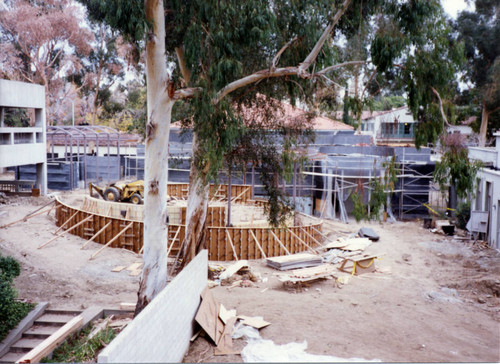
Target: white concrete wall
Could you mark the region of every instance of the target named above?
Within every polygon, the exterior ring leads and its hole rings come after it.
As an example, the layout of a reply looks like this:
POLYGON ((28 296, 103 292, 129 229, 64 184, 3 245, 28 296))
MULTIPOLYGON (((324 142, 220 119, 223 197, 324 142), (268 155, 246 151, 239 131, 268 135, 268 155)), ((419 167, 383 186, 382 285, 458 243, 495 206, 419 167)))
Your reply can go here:
POLYGON ((45 88, 40 85, 14 81, 4 80, 0 80, 0 108, 3 117, 3 108, 7 107, 12 108, 29 108, 35 110, 35 127, 17 128, 4 127, 3 120, 0 124, 0 169, 7 167, 31 164, 35 164, 37 172, 36 177, 35 186, 41 188, 41 194, 46 196, 47 190, 46 138, 46 118, 45 95, 45 88), (30 137, 24 138, 29 135, 30 137))
POLYGON ((40 85, 8 80, 0 80, 0 106, 8 107, 29 108, 34 108, 45 109, 45 91, 44 86, 40 85))
POLYGON ((500 206, 500 171, 495 170, 488 168, 483 168, 478 174, 479 184, 478 188, 480 192, 479 202, 476 198, 474 203, 471 204, 471 209, 474 210, 484 211, 489 210, 488 241, 493 248, 500 249, 500 212, 499 214, 500 206), (487 199, 486 183, 489 182, 492 190, 490 192, 491 198, 489 206, 486 205, 487 199))
POLYGON ((98 362, 102 363, 181 362, 189 347, 190 339, 193 334, 193 322, 201 300, 200 296, 207 283, 208 257, 207 250, 204 250, 187 266, 181 272, 98 356, 98 362))

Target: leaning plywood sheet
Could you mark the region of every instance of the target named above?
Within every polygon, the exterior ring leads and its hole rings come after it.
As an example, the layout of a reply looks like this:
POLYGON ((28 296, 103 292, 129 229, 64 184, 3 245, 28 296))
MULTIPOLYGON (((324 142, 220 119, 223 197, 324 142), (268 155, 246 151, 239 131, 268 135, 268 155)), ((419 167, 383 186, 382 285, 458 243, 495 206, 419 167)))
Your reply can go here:
POLYGON ((334 275, 335 269, 332 265, 328 264, 324 264, 319 266, 307 268, 293 270, 290 274, 282 274, 278 275, 278 280, 285 283, 288 282, 293 283, 306 282, 315 280, 320 279, 324 279, 330 277, 334 275))
POLYGON ((286 270, 316 266, 322 264, 322 257, 318 255, 307 253, 300 253, 286 256, 267 258, 266 262, 268 266, 280 270, 286 270))

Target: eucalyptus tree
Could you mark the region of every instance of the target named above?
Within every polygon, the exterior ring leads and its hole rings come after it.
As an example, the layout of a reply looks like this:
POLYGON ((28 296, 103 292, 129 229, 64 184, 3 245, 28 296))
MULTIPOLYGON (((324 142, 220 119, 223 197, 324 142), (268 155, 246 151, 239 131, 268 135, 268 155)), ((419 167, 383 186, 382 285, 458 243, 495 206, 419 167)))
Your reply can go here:
POLYGON ((455 23, 456 29, 460 33, 460 38, 465 44, 465 54, 467 58, 466 78, 472 85, 476 101, 481 107, 480 146, 485 145, 489 121, 492 114, 498 115, 500 110, 500 20, 499 16, 500 12, 500 3, 496 1, 475 0, 475 12, 465 11, 460 13, 455 23))
MULTIPOLYGON (((138 46, 145 46, 146 55, 147 96, 148 114, 146 132, 144 266, 136 312, 140 311, 166 284, 166 262, 167 220, 166 197, 169 128, 174 102, 188 99, 189 111, 187 118, 191 120, 194 133, 193 154, 186 221, 187 233, 182 248, 185 261, 202 246, 208 200, 208 185, 223 164, 225 155, 232 150, 243 129, 238 110, 239 105, 251 105, 260 94, 283 99, 308 101, 321 82, 334 83, 335 73, 344 68, 369 64, 380 78, 392 71, 408 81, 412 106, 424 101, 430 102, 430 85, 440 92, 443 85, 417 78, 419 54, 432 54, 436 40, 430 37, 426 27, 434 28, 443 15, 438 1, 407 1, 317 0, 231 1, 227 0, 157 1, 82 0, 93 18, 103 20, 138 46), (377 26, 370 47, 370 59, 340 59, 334 43, 336 35, 355 34, 361 22, 376 22, 377 26), (173 72, 167 71, 174 63, 173 72)), ((434 61, 446 62, 447 53, 434 61)))

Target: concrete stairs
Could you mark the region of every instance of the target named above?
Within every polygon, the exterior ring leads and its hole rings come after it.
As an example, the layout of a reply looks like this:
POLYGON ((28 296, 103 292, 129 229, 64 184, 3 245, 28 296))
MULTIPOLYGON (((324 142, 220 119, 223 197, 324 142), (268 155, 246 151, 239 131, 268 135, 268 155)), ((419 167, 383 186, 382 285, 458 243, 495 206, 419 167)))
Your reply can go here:
POLYGON ((5 354, 0 357, 0 363, 14 363, 31 350, 41 343, 60 328, 76 316, 82 313, 81 311, 44 309, 38 316, 31 325, 27 325, 20 335, 20 338, 13 342, 8 349, 4 349, 5 354))

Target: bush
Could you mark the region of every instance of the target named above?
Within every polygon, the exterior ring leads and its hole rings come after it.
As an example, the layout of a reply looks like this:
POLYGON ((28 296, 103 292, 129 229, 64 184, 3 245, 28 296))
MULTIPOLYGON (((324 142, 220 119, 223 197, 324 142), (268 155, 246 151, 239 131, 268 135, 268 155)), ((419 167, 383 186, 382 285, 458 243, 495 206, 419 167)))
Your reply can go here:
POLYGON ((16 301, 17 296, 17 292, 13 286, 13 279, 20 274, 20 267, 18 262, 11 257, 4 257, 0 255, 0 342, 7 334, 13 328, 30 312, 34 305, 28 303, 24 303, 16 301))
POLYGON ((470 201, 466 201, 466 202, 459 203, 457 209, 456 213, 457 223, 458 228, 462 229, 466 229, 466 225, 470 218, 470 201))

